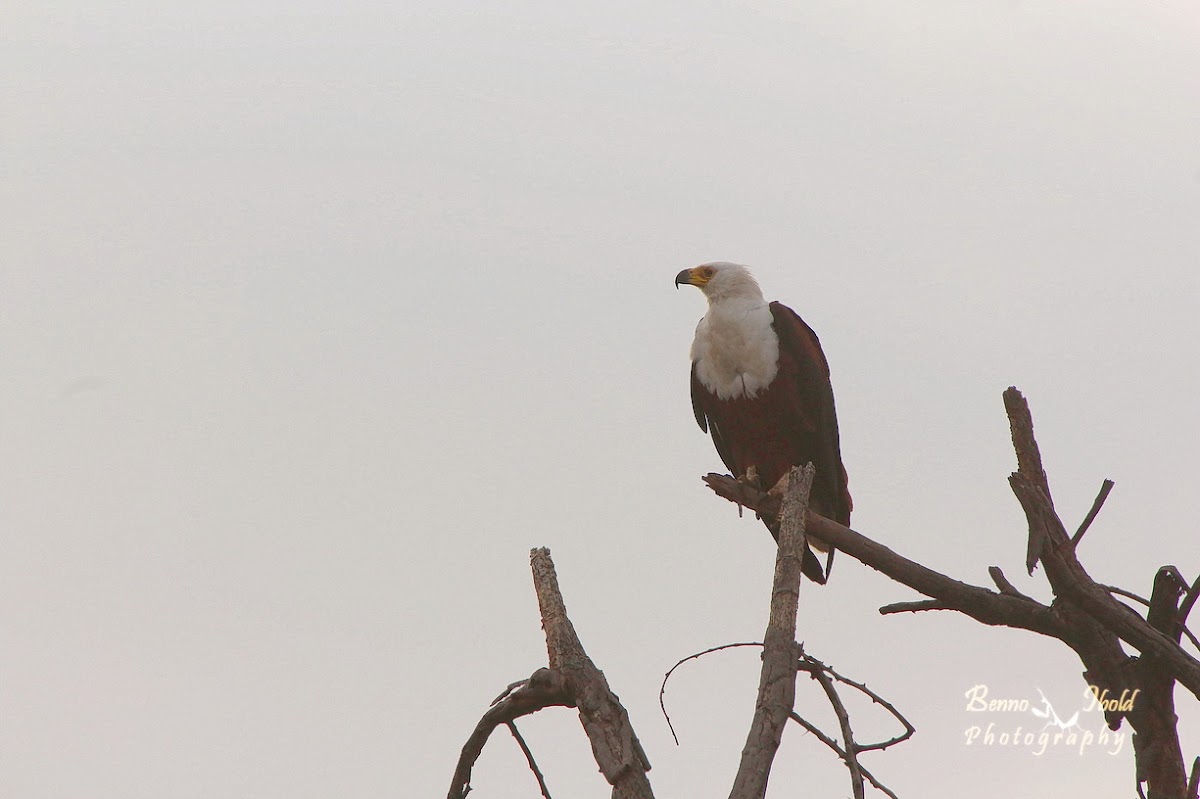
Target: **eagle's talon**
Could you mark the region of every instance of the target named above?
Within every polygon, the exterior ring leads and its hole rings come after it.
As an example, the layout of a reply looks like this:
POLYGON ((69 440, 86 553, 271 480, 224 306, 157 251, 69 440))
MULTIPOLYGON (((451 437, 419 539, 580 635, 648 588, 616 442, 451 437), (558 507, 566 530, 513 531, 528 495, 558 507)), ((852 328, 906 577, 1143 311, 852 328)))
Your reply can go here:
POLYGON ((756 466, 750 465, 742 475, 736 477, 736 481, 741 484, 749 486, 759 491, 763 491, 760 477, 756 466))

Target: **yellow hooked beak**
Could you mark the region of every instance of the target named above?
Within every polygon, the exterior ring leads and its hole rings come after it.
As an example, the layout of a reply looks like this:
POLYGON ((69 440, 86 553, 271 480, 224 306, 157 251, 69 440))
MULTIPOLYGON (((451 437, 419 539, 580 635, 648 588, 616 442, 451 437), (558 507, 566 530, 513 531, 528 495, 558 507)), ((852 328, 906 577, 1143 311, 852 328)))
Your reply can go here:
POLYGON ((703 288, 709 281, 713 277, 714 271, 711 267, 693 267, 695 268, 685 269, 681 271, 676 275, 675 282, 676 287, 685 284, 703 288))

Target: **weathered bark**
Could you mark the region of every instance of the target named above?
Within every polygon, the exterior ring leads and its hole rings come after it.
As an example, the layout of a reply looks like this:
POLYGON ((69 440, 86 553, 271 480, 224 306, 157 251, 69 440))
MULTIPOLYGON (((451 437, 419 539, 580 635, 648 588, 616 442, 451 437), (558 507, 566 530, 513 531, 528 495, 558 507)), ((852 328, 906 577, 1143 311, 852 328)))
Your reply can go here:
POLYGON ((761 799, 765 794, 772 763, 781 741, 783 731, 794 705, 797 666, 801 651, 795 639, 803 556, 806 549, 805 524, 809 496, 815 471, 810 463, 803 469, 794 466, 787 476, 789 480, 782 505, 782 517, 768 623, 764 639, 763 661, 755 712, 729 799, 761 799))
POLYGON ((627 712, 609 687, 603 674, 587 655, 567 615, 549 550, 541 547, 531 551, 531 562, 546 640, 550 669, 562 676, 578 707, 580 719, 590 741, 595 759, 606 779, 613 786, 613 799, 650 799, 653 795, 646 773, 651 766, 632 728, 627 712))
MULTIPOLYGON (((462 750, 448 795, 449 799, 464 799, 469 791, 472 769, 494 727, 551 706, 576 707, 600 770, 612 787, 613 799, 654 799, 646 773, 651 766, 632 728, 627 712, 610 689, 602 673, 588 657, 569 619, 548 548, 531 550, 531 566, 545 634, 550 668, 539 669, 527 680, 511 684, 483 716, 462 750)), ((530 754, 526 751, 532 769, 542 784, 530 754)))

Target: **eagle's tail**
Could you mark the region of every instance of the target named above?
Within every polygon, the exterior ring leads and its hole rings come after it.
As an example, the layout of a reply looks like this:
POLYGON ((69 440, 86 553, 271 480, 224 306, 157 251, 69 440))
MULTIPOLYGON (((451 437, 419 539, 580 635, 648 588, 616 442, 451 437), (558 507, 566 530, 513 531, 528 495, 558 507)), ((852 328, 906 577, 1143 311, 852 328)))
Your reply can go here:
POLYGON ((828 555, 826 570, 823 571, 821 564, 817 556, 811 548, 806 547, 802 560, 802 573, 809 579, 818 584, 824 585, 826 582, 826 578, 828 566, 831 566, 833 549, 831 548, 828 555))

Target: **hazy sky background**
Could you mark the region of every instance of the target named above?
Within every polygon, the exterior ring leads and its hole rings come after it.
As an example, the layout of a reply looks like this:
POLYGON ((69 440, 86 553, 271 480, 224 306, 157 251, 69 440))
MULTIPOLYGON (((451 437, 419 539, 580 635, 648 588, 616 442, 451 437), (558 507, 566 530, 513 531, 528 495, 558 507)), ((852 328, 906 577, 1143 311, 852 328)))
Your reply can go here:
MULTIPOLYGON (((677 659, 714 644, 762 637, 774 551, 770 537, 698 481, 721 464, 688 407, 687 351, 703 298, 671 286, 679 269, 717 258, 752 264, 767 295, 792 305, 820 334, 833 374, 857 529, 936 569, 982 585, 995 563, 1023 590, 1046 598, 1043 576, 1023 577, 1024 520, 1005 480, 1014 467, 1000 392, 1013 383, 1028 394, 1057 504, 1069 527, 1081 520, 1105 476, 1117 486, 1081 551, 1095 577, 1146 594, 1158 565, 1200 568, 1196 533, 1200 304, 1200 10, 1194 2, 423 4, 301 3, 19 3, 0 14, 0 212, 0 794, 13 798, 444 796, 461 745, 493 696, 546 661, 526 557, 531 546, 551 547, 576 629, 632 715, 659 797, 725 795, 747 730, 760 664, 751 649, 711 656, 678 672, 666 697, 683 746, 676 748, 656 705, 660 678, 677 659)), ((887 695, 919 728, 912 742, 864 760, 900 797, 1132 796, 1132 753, 965 746, 969 726, 1041 728, 1033 714, 968 714, 964 692, 981 683, 996 697, 1037 700, 1040 688, 1064 718, 1082 707, 1081 664, 1059 643, 941 613, 879 618, 876 607, 914 594, 843 556, 828 587, 803 590, 799 633, 811 653, 887 695)), ((556 797, 607 797, 574 712, 556 709, 522 724, 556 797)), ((815 740, 788 730, 770 795, 849 796, 844 769, 815 740)), ((537 788, 512 740, 498 734, 477 766, 473 799, 535 797, 537 788)), ((1178 691, 1186 756, 1200 754, 1200 708, 1178 691)), ((894 730, 860 702, 851 707, 863 738, 894 730)), ((814 685, 801 684, 798 708, 830 724, 814 685)))

